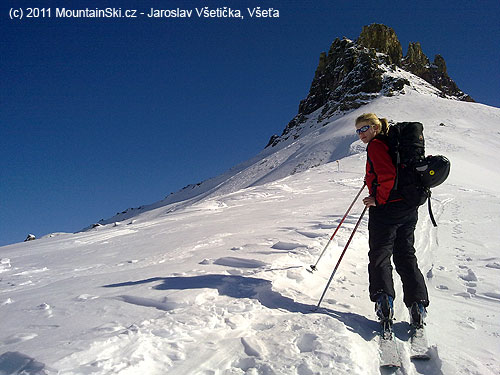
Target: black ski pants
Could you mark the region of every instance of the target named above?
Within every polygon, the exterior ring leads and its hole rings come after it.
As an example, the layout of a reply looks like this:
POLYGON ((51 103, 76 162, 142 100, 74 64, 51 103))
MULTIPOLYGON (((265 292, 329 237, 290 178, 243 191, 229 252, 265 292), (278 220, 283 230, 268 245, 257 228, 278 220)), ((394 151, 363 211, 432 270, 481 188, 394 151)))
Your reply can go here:
POLYGON ((428 294, 424 278, 418 266, 414 245, 414 232, 418 217, 417 209, 397 220, 397 222, 384 220, 376 208, 370 210, 369 227, 369 285, 370 299, 375 302, 382 291, 395 298, 395 292, 393 283, 391 257, 392 256, 396 270, 400 276, 402 281, 405 305, 409 307, 415 301, 421 302, 427 307, 429 303, 428 294))

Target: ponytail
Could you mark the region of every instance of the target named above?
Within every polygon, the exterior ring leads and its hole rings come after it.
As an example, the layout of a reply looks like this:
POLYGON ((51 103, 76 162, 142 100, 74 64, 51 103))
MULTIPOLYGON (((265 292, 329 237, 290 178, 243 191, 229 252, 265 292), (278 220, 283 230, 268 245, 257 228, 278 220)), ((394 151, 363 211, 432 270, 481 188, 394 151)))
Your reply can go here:
POLYGON ((380 133, 387 136, 389 128, 389 123, 387 119, 385 118, 381 118, 383 119, 379 119, 381 124, 381 128, 380 133))

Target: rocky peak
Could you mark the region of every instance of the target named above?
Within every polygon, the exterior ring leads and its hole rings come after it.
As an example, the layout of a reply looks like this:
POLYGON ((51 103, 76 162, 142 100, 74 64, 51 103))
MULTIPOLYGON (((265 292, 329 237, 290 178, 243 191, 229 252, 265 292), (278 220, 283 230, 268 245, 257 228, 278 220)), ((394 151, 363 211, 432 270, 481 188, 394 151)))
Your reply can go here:
POLYGON ((409 44, 407 54, 404 60, 404 65, 407 70, 419 76, 424 72, 424 70, 428 68, 430 64, 429 60, 422 50, 419 42, 409 44))
POLYGON ((447 74, 447 70, 445 61, 443 57, 441 55, 437 54, 435 57, 433 65, 435 66, 438 72, 442 73, 447 74))
POLYGON ((380 67, 381 62, 377 57, 375 50, 363 48, 347 38, 337 39, 332 44, 328 53, 321 53, 318 64, 308 97, 299 104, 299 114, 307 115, 324 106, 322 117, 328 116, 337 110, 346 110, 358 107, 370 100, 384 88, 383 71, 380 67))
POLYGON ((394 30, 391 28, 381 24, 373 24, 368 26, 364 26, 360 35, 357 41, 359 45, 367 48, 371 48, 380 53, 388 55, 390 59, 390 62, 399 66, 401 64, 401 60, 403 56, 402 51, 402 47, 394 30))
POLYGON ((402 68, 414 74, 423 79, 441 91, 444 96, 454 97, 463 101, 474 102, 474 100, 468 95, 461 91, 453 80, 448 76, 446 63, 443 57, 439 54, 435 56, 433 64, 431 63, 427 56, 423 53, 419 42, 415 43, 410 43, 409 45, 407 54, 402 61, 402 68))
POLYGON ((354 109, 368 103, 379 95, 391 96, 398 94, 404 94, 404 85, 410 86, 410 82, 398 70, 405 70, 423 79, 440 91, 443 97, 451 97, 465 101, 474 101, 471 97, 461 91, 447 73, 446 64, 442 56, 436 55, 432 64, 422 50, 420 43, 416 42, 409 45, 407 55, 403 58, 401 45, 395 31, 391 28, 378 23, 363 27, 360 37, 355 41, 345 38, 333 40, 328 53, 322 52, 319 57, 319 62, 307 97, 300 102, 298 114, 291 120, 284 130, 281 136, 274 135, 269 141, 268 146, 273 146, 291 137, 299 138, 301 126, 313 112, 320 111, 314 115, 318 123, 340 112, 354 109))

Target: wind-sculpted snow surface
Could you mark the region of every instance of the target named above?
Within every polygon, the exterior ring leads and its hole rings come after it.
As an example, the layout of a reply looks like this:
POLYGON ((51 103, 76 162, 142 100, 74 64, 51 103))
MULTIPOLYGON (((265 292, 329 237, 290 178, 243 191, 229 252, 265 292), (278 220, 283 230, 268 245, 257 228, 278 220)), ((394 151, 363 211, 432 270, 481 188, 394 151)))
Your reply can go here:
MULTIPOLYGON (((379 374, 376 334, 378 324, 367 292, 367 217, 362 221, 319 310, 314 310, 331 272, 363 208, 361 202, 357 202, 318 265, 318 271, 312 274, 306 269, 315 262, 364 180, 365 147, 353 138, 341 159, 279 178, 279 173, 264 183, 264 172, 255 180, 256 163, 248 163, 229 179, 189 202, 163 203, 134 217, 75 234, 64 234, 0 248, 0 374, 60 375, 79 374, 300 374, 379 374)), ((432 359, 426 362, 409 361, 408 315, 401 298, 401 286, 395 273, 397 295, 395 303, 395 335, 403 360, 402 374, 498 374, 500 270, 499 244, 500 173, 491 161, 500 148, 500 110, 476 104, 451 101, 409 92, 401 97, 385 97, 313 131, 273 153, 266 154, 267 163, 291 162, 290 150, 309 149, 308 155, 320 155, 331 138, 347 139, 354 117, 369 110, 396 120, 418 120, 424 122, 428 153, 443 153, 452 160, 452 174, 444 184, 434 189, 432 203, 439 227, 433 228, 423 205, 416 233, 419 264, 425 275, 431 298, 427 323, 432 359)))

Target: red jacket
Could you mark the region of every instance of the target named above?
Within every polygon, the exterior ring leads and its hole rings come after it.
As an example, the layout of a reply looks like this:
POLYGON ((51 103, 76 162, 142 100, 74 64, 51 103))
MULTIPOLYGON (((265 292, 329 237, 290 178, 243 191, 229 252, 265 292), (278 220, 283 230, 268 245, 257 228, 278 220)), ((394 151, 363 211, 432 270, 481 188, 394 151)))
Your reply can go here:
POLYGON ((391 158, 388 145, 380 139, 374 138, 369 143, 367 147, 367 154, 366 173, 365 180, 369 190, 370 196, 375 197, 376 203, 378 205, 382 205, 390 201, 389 197, 394 185, 396 177, 396 169, 391 158))

